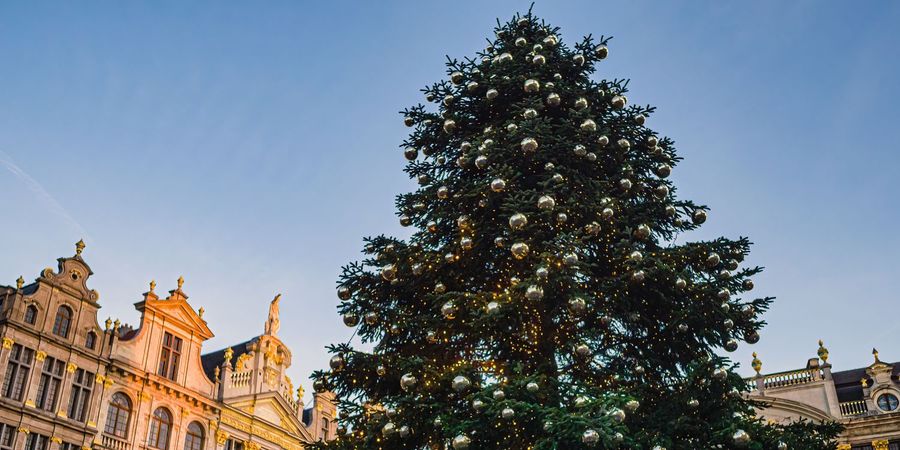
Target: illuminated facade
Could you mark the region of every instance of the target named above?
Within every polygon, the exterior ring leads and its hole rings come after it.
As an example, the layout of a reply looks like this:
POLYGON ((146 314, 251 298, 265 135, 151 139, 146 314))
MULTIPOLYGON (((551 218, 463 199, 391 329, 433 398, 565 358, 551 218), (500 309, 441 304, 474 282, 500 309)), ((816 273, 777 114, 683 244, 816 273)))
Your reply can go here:
POLYGON ((330 393, 316 393, 312 408, 304 408, 301 388, 296 391, 285 371, 291 364, 291 351, 278 337, 278 297, 271 303, 264 333, 234 347, 203 355, 203 343, 214 336, 202 314, 189 305, 183 279, 163 298, 156 294, 154 282, 135 307, 141 315, 137 329, 108 319, 101 327, 97 320, 99 294, 87 286, 92 272, 82 257, 84 243, 78 242, 74 257, 58 259, 58 270, 46 269, 29 285, 20 277, 15 286, 0 286, 0 376, 4 380, 0 397, 0 450, 85 450, 93 448, 115 450, 300 450, 313 441, 334 438, 336 411, 330 393))

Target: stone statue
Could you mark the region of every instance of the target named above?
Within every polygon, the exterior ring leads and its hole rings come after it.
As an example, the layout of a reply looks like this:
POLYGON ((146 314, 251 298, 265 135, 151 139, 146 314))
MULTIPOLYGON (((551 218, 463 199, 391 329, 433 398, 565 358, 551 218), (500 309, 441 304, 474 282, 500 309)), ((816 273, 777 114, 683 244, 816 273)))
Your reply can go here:
POLYGON ((270 304, 269 311, 268 319, 265 326, 265 333, 272 336, 276 335, 280 328, 279 309, 279 302, 282 294, 278 294, 273 300, 270 304))

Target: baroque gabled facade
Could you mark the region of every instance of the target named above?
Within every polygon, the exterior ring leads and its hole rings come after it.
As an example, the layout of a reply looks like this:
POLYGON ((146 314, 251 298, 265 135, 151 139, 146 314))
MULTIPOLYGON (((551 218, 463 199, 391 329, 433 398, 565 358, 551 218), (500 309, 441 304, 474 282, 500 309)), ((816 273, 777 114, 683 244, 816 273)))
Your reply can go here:
POLYGON ((101 326, 97 321, 99 293, 87 287, 92 272, 82 257, 84 242, 77 243, 74 257, 58 259, 58 270, 44 269, 32 284, 20 277, 14 286, 0 286, 0 379, 4 380, 0 394, 0 450, 145 450, 300 450, 313 441, 334 438, 336 410, 330 393, 317 393, 311 408, 304 408, 302 387, 296 391, 285 371, 291 366, 291 351, 277 336, 279 325, 278 297, 271 303, 264 333, 246 342, 214 353, 203 354, 203 344, 214 336, 200 311, 190 306, 182 277, 164 299, 157 294, 155 282, 135 306, 141 317, 137 329, 109 319, 101 326))
POLYGON ((789 371, 767 374, 761 373, 762 363, 755 352, 752 364, 757 374, 748 380, 750 391, 750 398, 764 402, 766 407, 758 410, 759 415, 771 421, 785 423, 802 419, 817 422, 834 421, 842 424, 845 428, 838 440, 837 450, 900 450, 900 363, 886 363, 880 360, 877 351, 873 349, 874 362, 866 367, 833 372, 829 357, 829 352, 820 340, 816 358, 810 358, 804 368, 789 371))

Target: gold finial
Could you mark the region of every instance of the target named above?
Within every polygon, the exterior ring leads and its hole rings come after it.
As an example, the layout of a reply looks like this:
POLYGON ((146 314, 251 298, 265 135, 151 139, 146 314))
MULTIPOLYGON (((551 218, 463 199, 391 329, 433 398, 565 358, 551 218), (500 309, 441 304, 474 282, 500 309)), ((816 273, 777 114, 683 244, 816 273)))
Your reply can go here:
POLYGON ((198 316, 202 319, 203 316, 205 312, 205 309, 201 306, 198 310, 198 316))
POLYGON ((183 287, 184 281, 184 277, 182 276, 180 276, 177 281, 177 286, 179 290, 183 287))
POLYGON ((108 317, 105 322, 105 329, 108 330, 111 328, 112 323, 112 319, 108 317))
POLYGON ((121 323, 119 319, 116 319, 113 323, 114 329, 116 329, 116 330, 120 327, 121 323))
POLYGON ((758 359, 758 356, 756 352, 752 352, 753 359, 751 363, 754 370, 756 371, 757 375, 760 375, 760 372, 762 368, 762 364, 761 360, 758 359))
POLYGON ((220 375, 220 369, 217 365, 214 369, 214 379, 217 380, 219 379, 220 375))
POLYGON ((22 275, 16 280, 16 284, 17 290, 21 290, 23 288, 25 281, 22 275))
POLYGON ((150 290, 149 292, 151 293, 155 293, 155 288, 157 284, 155 281, 156 280, 151 280, 149 284, 150 290))
POLYGON ((864 388, 868 387, 866 378, 862 378, 860 381, 863 388, 864 388))
POLYGON ((224 360, 225 364, 230 366, 233 355, 233 349, 229 346, 224 352, 224 360))
POLYGON ((75 244, 76 248, 76 256, 80 256, 86 246, 86 245, 83 240, 80 240, 75 244))
POLYGON ((829 356, 829 352, 827 348, 825 348, 823 344, 823 340, 820 339, 818 342, 819 346, 817 353, 818 357, 825 363, 827 363, 827 360, 829 356))
POLYGON ((874 357, 876 363, 880 362, 879 357, 879 352, 876 350, 878 349, 873 348, 872 353, 874 357))
POLYGON ((297 396, 298 401, 302 401, 305 391, 303 387, 302 386, 298 386, 296 390, 297 396))

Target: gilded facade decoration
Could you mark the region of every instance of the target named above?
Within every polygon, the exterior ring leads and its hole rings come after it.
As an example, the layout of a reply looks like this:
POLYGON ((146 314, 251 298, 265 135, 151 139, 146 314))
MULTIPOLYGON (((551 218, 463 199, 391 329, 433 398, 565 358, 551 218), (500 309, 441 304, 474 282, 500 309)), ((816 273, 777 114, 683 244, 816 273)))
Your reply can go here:
POLYGON ((201 311, 190 306, 183 276, 165 297, 157 294, 155 280, 135 306, 141 318, 136 328, 110 317, 101 323, 97 321, 100 294, 87 286, 93 273, 82 257, 87 246, 80 240, 74 256, 58 259, 58 269, 44 269, 30 285, 20 276, 14 286, 0 286, 0 373, 7 387, 0 395, 0 423, 19 431, 12 435, 14 449, 23 448, 27 434, 41 434, 49 445, 44 450, 100 449, 113 450, 144 450, 198 448, 202 450, 301 450, 314 441, 334 438, 336 412, 331 394, 316 393, 312 407, 304 408, 302 386, 294 397, 294 386, 285 372, 291 365, 291 351, 276 335, 280 328, 280 294, 268 304, 268 316, 261 323, 262 334, 223 350, 203 354, 203 344, 214 336, 201 311), (55 404, 35 394, 43 370, 50 370, 56 390, 55 404), (50 414, 29 413, 29 409, 47 410, 50 414))

